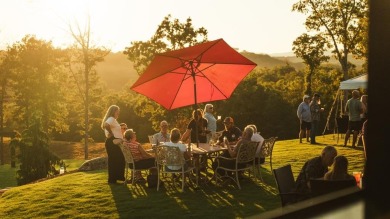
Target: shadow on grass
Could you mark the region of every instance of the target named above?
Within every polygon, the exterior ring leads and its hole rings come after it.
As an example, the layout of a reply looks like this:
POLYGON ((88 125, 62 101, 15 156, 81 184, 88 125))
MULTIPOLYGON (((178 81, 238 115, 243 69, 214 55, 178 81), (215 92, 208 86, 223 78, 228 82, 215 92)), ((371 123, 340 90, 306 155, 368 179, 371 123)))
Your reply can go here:
POLYGON ((110 187, 120 218, 139 217, 150 217, 154 218, 161 217, 189 218, 193 217, 212 218, 230 218, 245 217, 257 214, 274 209, 280 206, 279 198, 276 194, 274 178, 267 169, 261 168, 263 178, 264 182, 256 181, 245 174, 245 178, 240 181, 242 187, 241 191, 232 183, 217 185, 213 182, 206 184, 201 184, 196 188, 186 185, 184 193, 181 189, 181 182, 174 185, 166 181, 159 191, 155 188, 148 188, 146 184, 137 183, 133 185, 110 185, 110 187))

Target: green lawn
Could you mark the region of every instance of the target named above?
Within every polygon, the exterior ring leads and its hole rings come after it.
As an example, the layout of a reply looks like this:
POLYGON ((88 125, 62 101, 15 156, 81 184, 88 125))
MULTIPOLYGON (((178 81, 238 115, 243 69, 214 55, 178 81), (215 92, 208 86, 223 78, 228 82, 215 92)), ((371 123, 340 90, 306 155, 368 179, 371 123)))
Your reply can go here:
MULTIPOLYGON (((0 200, 0 218, 132 218, 137 217, 146 218, 166 218, 170 217, 181 218, 241 218, 254 215, 280 207, 280 202, 275 186, 275 182, 271 173, 268 158, 262 169, 264 182, 255 182, 251 179, 242 179, 242 190, 238 189, 232 185, 202 185, 199 189, 187 188, 185 192, 181 192, 180 186, 172 187, 167 185, 159 191, 149 188, 145 184, 127 185, 107 185, 107 171, 103 170, 87 172, 79 172, 68 174, 38 183, 15 187, 4 193, 0 200)), ((297 139, 281 141, 277 141, 274 148, 273 163, 274 168, 290 163, 292 166, 295 178, 306 159, 318 156, 325 145, 335 145, 339 153, 344 155, 350 160, 349 171, 361 171, 363 167, 363 152, 360 147, 353 149, 349 147, 341 147, 341 141, 337 145, 333 135, 318 136, 317 142, 324 144, 312 145, 305 143, 299 144, 297 139)))

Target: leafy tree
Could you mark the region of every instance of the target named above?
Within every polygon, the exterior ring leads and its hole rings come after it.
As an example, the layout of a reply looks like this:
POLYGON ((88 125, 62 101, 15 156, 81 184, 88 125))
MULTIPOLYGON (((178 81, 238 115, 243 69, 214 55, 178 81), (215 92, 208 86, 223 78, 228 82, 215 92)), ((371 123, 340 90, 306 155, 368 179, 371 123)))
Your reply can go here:
POLYGON ((140 76, 144 71, 153 58, 156 53, 160 53, 183 48, 186 47, 191 46, 207 41, 207 30, 202 27, 198 29, 194 29, 192 25, 192 19, 188 18, 185 23, 180 23, 179 19, 174 19, 171 22, 171 15, 166 16, 158 27, 155 33, 151 38, 151 39, 145 42, 139 41, 135 41, 131 42, 131 46, 125 48, 124 54, 127 55, 129 60, 133 62, 135 70, 136 70, 140 76))
POLYGON ((293 50, 296 56, 302 58, 305 64, 308 66, 309 70, 305 77, 306 87, 305 94, 312 95, 312 77, 316 69, 320 66, 322 62, 325 62, 329 60, 330 57, 323 55, 327 48, 325 45, 327 44, 326 40, 321 35, 311 36, 307 34, 303 34, 297 38, 293 43, 293 50))
POLYGON ((100 47, 94 46, 91 41, 91 37, 90 24, 88 19, 88 23, 83 31, 80 26, 76 24, 76 30, 69 24, 69 29, 71 34, 75 41, 74 49, 69 50, 73 52, 69 58, 69 68, 74 78, 78 88, 79 94, 82 98, 84 105, 84 147, 85 159, 88 159, 88 144, 89 140, 90 120, 90 104, 94 101, 91 98, 92 89, 96 88, 97 83, 97 75, 94 69, 97 63, 103 61, 105 56, 109 54, 110 50, 100 47))
POLYGON ((367 35, 362 33, 367 30, 362 21, 367 19, 368 12, 368 7, 367 0, 300 0, 292 6, 292 10, 300 12, 309 16, 306 19, 305 25, 308 30, 312 31, 326 39, 327 43, 331 46, 332 52, 342 67, 343 77, 344 80, 348 79, 349 69, 351 65, 348 61, 348 55, 351 54, 357 55, 361 51, 357 45, 363 42, 363 37, 367 35))
POLYGON ((62 50, 53 48, 52 43, 37 39, 33 36, 27 35, 21 41, 14 44, 7 52, 7 58, 9 66, 8 71, 12 71, 11 83, 12 89, 12 99, 14 103, 10 108, 11 112, 7 120, 12 121, 14 129, 24 129, 30 126, 31 121, 34 119, 33 115, 38 118, 41 118, 43 129, 50 134, 54 130, 59 130, 66 127, 65 119, 67 114, 64 102, 66 94, 66 87, 62 85, 67 81, 62 62, 64 55, 62 50))
POLYGON ((52 176, 56 174, 55 165, 60 164, 60 159, 48 149, 49 143, 49 138, 47 133, 43 131, 40 118, 32 121, 32 123, 27 129, 23 131, 20 141, 17 143, 20 149, 20 153, 18 156, 20 163, 20 168, 17 172, 17 177, 16 177, 18 185, 21 185, 29 183, 45 177, 52 176))
MULTIPOLYGON (((134 63, 134 67, 140 76, 141 75, 153 58, 155 54, 183 48, 195 45, 207 41, 207 30, 203 27, 196 29, 192 26, 192 22, 191 18, 188 18, 185 23, 180 23, 179 19, 171 19, 171 15, 167 15, 163 20, 150 40, 146 41, 147 42, 137 41, 131 42, 131 46, 126 48, 124 52, 128 57, 128 59, 134 63)), ((162 107, 154 102, 140 95, 137 95, 138 97, 134 104, 134 111, 139 116, 146 116, 150 118, 150 121, 153 121, 153 128, 154 126, 156 131, 160 121, 164 119, 168 121, 175 121, 175 123, 170 126, 181 127, 184 129, 185 124, 191 117, 191 110, 188 106, 177 110, 167 111, 162 107)))

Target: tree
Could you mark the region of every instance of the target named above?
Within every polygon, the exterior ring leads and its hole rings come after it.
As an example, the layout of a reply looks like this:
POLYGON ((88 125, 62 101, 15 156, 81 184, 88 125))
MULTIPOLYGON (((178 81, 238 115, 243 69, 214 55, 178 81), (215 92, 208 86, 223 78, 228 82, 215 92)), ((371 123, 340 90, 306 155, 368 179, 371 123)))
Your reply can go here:
POLYGON ((65 106, 64 101, 66 87, 61 85, 67 81, 64 71, 62 63, 64 56, 62 51, 53 47, 51 43, 38 39, 33 36, 27 35, 21 41, 16 43, 8 50, 7 55, 8 71, 12 71, 12 75, 10 84, 13 92, 8 94, 14 104, 9 107, 10 112, 7 120, 11 122, 10 126, 16 129, 24 129, 30 126, 31 121, 36 117, 41 119, 42 124, 44 131, 50 133, 54 130, 59 130, 66 126, 65 120, 67 113, 65 106))
POLYGON ((294 4, 292 10, 300 12, 309 16, 306 19, 305 25, 308 30, 322 36, 332 48, 332 52, 341 65, 343 73, 343 78, 344 80, 348 79, 349 69, 351 65, 348 61, 348 55, 351 54, 357 55, 360 51, 357 46, 364 40, 361 38, 367 34, 361 34, 367 30, 361 21, 366 19, 368 14, 368 7, 367 0, 300 0, 294 4))
POLYGON ((49 138, 47 133, 43 131, 40 119, 35 119, 32 123, 27 129, 23 131, 20 141, 16 143, 20 149, 20 153, 18 156, 20 163, 20 168, 17 172, 17 178, 18 185, 21 185, 29 183, 45 177, 52 176, 56 174, 55 165, 60 164, 60 159, 54 154, 50 151, 48 147, 49 143, 49 138))
MULTIPOLYGON (((141 75, 153 58, 155 54, 179 49, 195 45, 207 41, 207 30, 203 27, 196 29, 192 26, 192 22, 191 18, 188 18, 185 23, 181 23, 178 19, 171 20, 171 15, 167 15, 163 20, 150 40, 146 41, 147 42, 137 41, 131 42, 131 46, 126 48, 124 52, 128 57, 128 59, 134 63, 134 67, 140 76, 141 75)), ((168 112, 159 105, 143 97, 139 97, 134 108, 138 115, 150 115, 150 121, 154 121, 153 127, 158 127, 159 122, 164 119, 168 120, 175 121, 181 126, 187 121, 181 119, 185 118, 190 119, 191 111, 190 109, 186 108, 179 109, 168 112)))
POLYGON ((97 81, 97 77, 96 72, 93 70, 97 63, 103 61, 105 56, 106 56, 111 52, 108 49, 101 47, 100 48, 92 44, 91 39, 90 23, 88 18, 88 22, 84 30, 81 30, 80 26, 76 23, 76 30, 69 24, 69 29, 72 37, 74 38, 75 42, 72 55, 69 60, 69 68, 74 78, 83 101, 84 105, 84 149, 85 159, 88 159, 88 149, 90 122, 90 97, 91 87, 96 87, 96 83, 92 83, 97 81))
POLYGON ((320 66, 322 62, 325 62, 329 60, 330 57, 323 55, 327 48, 326 44, 327 44, 326 40, 320 35, 310 36, 307 34, 303 34, 297 38, 293 43, 293 50, 296 56, 302 58, 305 64, 308 66, 309 70, 305 77, 306 87, 305 94, 312 95, 312 77, 316 69, 320 66))
POLYGON ((180 23, 178 19, 171 20, 171 15, 167 15, 163 20, 150 40, 145 42, 139 41, 135 41, 131 42, 131 46, 125 48, 124 54, 128 55, 128 59, 134 63, 134 67, 140 76, 141 75, 153 58, 156 53, 160 53, 183 48, 201 43, 207 41, 207 30, 202 27, 198 29, 194 29, 192 25, 192 19, 188 18, 185 23, 180 23))

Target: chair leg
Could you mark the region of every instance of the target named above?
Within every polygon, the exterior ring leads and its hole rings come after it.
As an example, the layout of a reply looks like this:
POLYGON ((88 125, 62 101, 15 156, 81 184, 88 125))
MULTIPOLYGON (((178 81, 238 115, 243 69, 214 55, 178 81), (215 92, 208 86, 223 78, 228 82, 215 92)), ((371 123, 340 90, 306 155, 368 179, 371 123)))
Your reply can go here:
POLYGON ((239 180, 239 171, 237 171, 235 172, 236 178, 236 184, 237 184, 239 189, 241 190, 241 188, 239 180))
POLYGON ((185 176, 184 172, 182 172, 182 173, 182 191, 184 192, 185 176))

